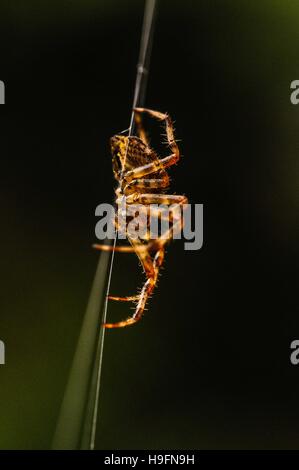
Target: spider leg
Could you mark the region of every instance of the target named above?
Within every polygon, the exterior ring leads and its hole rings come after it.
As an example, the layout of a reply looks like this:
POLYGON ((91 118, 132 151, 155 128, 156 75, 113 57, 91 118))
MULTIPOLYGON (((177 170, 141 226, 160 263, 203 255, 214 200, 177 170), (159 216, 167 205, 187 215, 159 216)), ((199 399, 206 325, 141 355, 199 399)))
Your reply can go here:
POLYGON ((135 248, 128 246, 115 246, 100 244, 93 244, 92 247, 97 250, 104 251, 112 251, 126 253, 136 253, 137 250, 144 251, 145 249, 145 247, 141 246, 138 248, 137 247, 135 248))
POLYGON ((179 158, 179 151, 174 135, 174 128, 173 123, 171 118, 167 113, 163 113, 149 109, 145 108, 134 108, 135 114, 136 117, 142 113, 145 113, 154 118, 160 121, 165 121, 165 125, 166 131, 167 142, 171 149, 173 153, 177 155, 177 158, 179 158))
POLYGON ((127 320, 106 326, 107 328, 124 327, 135 323, 141 319, 143 315, 145 309, 146 303, 149 297, 153 291, 157 283, 159 272, 164 260, 165 250, 165 244, 172 238, 173 234, 176 230, 181 230, 182 224, 182 217, 174 222, 173 227, 169 230, 163 234, 155 242, 155 248, 157 248, 155 254, 153 263, 154 271, 148 278, 141 291, 138 303, 133 317, 127 319, 127 320))
POLYGON ((145 194, 147 193, 136 193, 126 196, 126 204, 130 204, 134 203, 147 205, 152 204, 163 204, 167 205, 176 204, 176 203, 180 205, 187 204, 188 200, 186 196, 180 195, 155 194, 151 193, 145 194))
POLYGON ((167 188, 169 185, 169 177, 166 171, 162 178, 151 179, 147 178, 138 178, 133 180, 124 187, 124 194, 125 194, 129 191, 133 190, 136 191, 136 189, 141 188, 139 189, 161 188, 167 188))
POLYGON ((126 302, 133 302, 139 300, 140 295, 131 296, 121 297, 110 295, 108 295, 108 299, 110 300, 126 302))
POLYGON ((154 161, 150 163, 135 168, 126 172, 123 178, 125 183, 130 183, 132 180, 137 179, 150 174, 169 167, 177 163, 180 157, 179 149, 174 136, 174 130, 171 118, 168 114, 164 114, 159 112, 143 108, 135 108, 135 117, 142 113, 146 113, 155 118, 161 121, 165 121, 167 142, 172 152, 171 155, 165 157, 154 161))
POLYGON ((106 328, 120 328, 128 326, 133 324, 140 320, 143 315, 146 303, 150 295, 154 289, 156 285, 159 273, 159 269, 163 262, 164 258, 164 249, 159 249, 155 255, 154 259, 152 263, 153 267, 153 272, 149 276, 142 289, 140 294, 138 303, 134 314, 126 320, 114 323, 105 323, 103 326, 106 328))
MULTIPOLYGON (((124 245, 120 246, 116 246, 104 244, 93 244, 92 247, 97 250, 109 252, 113 252, 130 253, 137 253, 146 250, 146 246, 141 243, 141 240, 140 243, 133 246, 128 246, 124 245)), ((117 223, 117 228, 119 228, 117 223)))
MULTIPOLYGON (((135 195, 131 195, 126 197, 127 203, 132 202, 135 198, 135 202, 146 205, 153 204, 159 204, 172 205, 172 211, 173 223, 172 227, 167 230, 159 237, 150 241, 147 246, 148 252, 158 249, 163 246, 172 238, 175 233, 179 233, 183 226, 184 221, 180 210, 180 215, 173 216, 176 214, 176 208, 179 208, 188 203, 188 199, 183 195, 151 194, 153 193, 145 194, 141 194, 135 193, 135 195)), ((156 213, 157 216, 157 210, 156 213)), ((165 218, 165 212, 164 215, 165 218)))
MULTIPOLYGON (((127 210, 130 211, 130 208, 134 208, 134 211, 140 211, 139 206, 146 211, 147 221, 148 227, 146 233, 142 236, 142 240, 148 242, 147 248, 150 252, 153 247, 157 245, 156 241, 160 225, 161 229, 165 231, 161 235, 161 239, 170 238, 175 234, 179 233, 183 227, 184 223, 184 219, 182 216, 182 207, 184 211, 184 204, 188 202, 186 196, 150 194, 144 196, 150 196, 151 204, 144 205, 140 204, 127 204, 127 210), (163 201, 165 204, 154 204, 154 203, 163 201), (172 229, 169 231, 169 224, 172 223, 172 229)), ((135 194, 135 198, 133 194, 133 199, 140 197, 135 194)))
POLYGON ((148 249, 150 252, 160 246, 164 246, 171 239, 177 234, 180 233, 184 225, 184 218, 182 217, 181 208, 180 204, 176 204, 172 206, 172 210, 169 212, 165 210, 159 210, 159 209, 151 211, 151 218, 154 219, 154 218, 159 219, 163 224, 163 221, 167 221, 166 227, 161 226, 161 233, 160 237, 155 238, 157 234, 150 231, 148 238, 150 240, 148 244, 148 249), (171 221, 172 226, 170 227, 168 226, 171 221))
POLYGON ((182 230, 183 224, 183 220, 184 219, 180 218, 173 223, 172 227, 167 230, 161 234, 161 236, 156 239, 151 241, 148 246, 148 250, 150 251, 159 249, 164 248, 167 243, 172 239, 173 239, 174 234, 178 233, 182 230))
POLYGON ((125 183, 129 183, 133 180, 143 177, 167 168, 172 165, 176 164, 178 160, 178 156, 176 154, 172 154, 165 157, 154 161, 150 163, 137 167, 132 170, 127 171, 124 175, 123 179, 125 183))
MULTIPOLYGON (((151 257, 147 251, 145 245, 143 245, 144 249, 140 252, 139 248, 142 243, 139 238, 135 240, 128 236, 128 239, 132 246, 131 248, 135 251, 140 261, 145 273, 148 278, 154 273, 153 262, 151 257)), ((108 299, 111 300, 126 302, 130 302, 139 301, 140 295, 122 297, 110 295, 109 294, 108 299)))

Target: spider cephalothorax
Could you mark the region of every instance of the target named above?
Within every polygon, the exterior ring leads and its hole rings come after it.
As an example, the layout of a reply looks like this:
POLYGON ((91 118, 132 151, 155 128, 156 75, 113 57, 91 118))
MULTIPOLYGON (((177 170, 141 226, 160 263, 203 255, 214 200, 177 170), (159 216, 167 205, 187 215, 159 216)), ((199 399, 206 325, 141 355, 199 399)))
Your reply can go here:
MULTIPOLYGON (((110 140, 111 144, 112 162, 115 179, 119 182, 119 188, 123 194, 128 194, 135 190, 139 193, 142 185, 134 185, 134 182, 130 181, 130 171, 154 162, 159 166, 159 158, 155 151, 139 137, 131 136, 115 135, 110 140)), ((158 179, 163 180, 163 184, 152 184, 151 187, 148 183, 149 179, 143 178, 145 184, 144 187, 150 188, 150 192, 159 192, 163 186, 164 190, 168 186, 169 180, 166 170, 162 168, 158 169, 150 174, 150 180, 156 180, 158 179)))
MULTIPOLYGON (((119 182, 116 191, 116 205, 124 202, 128 209, 137 203, 151 211, 151 204, 161 204, 179 208, 188 202, 186 196, 164 194, 169 184, 167 168, 178 162, 180 156, 178 147, 174 137, 173 125, 169 115, 143 108, 134 108, 138 136, 115 135, 111 139, 112 164, 115 179, 119 182), (160 159, 156 152, 149 146, 141 120, 141 113, 146 113, 152 117, 165 122, 167 143, 172 154, 160 159)), ((110 247, 106 245, 95 245, 95 248, 103 250, 113 250, 121 252, 135 252, 139 258, 147 279, 139 294, 133 296, 123 297, 109 296, 109 299, 126 302, 136 302, 136 308, 134 314, 126 320, 115 323, 105 323, 106 328, 124 327, 137 322, 143 315, 146 303, 157 283, 159 271, 164 259, 165 245, 173 236, 175 232, 181 230, 182 224, 182 217, 173 215, 179 213, 172 210, 171 227, 157 238, 152 238, 150 231, 145 241, 140 238, 133 238, 128 231, 126 235, 131 247, 126 246, 110 247)), ((163 212, 159 211, 155 216, 159 219, 163 218, 163 212)), ((164 213, 169 217, 169 211, 164 213)), ((151 212, 151 217, 156 214, 151 212)))

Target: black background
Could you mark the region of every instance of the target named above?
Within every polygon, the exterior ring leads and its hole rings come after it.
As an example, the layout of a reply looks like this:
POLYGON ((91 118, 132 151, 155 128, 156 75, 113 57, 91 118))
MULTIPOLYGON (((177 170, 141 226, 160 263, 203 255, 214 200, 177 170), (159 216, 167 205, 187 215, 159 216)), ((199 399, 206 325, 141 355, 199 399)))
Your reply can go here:
MULTIPOLYGON (((127 330, 107 331, 97 447, 109 449, 187 448, 298 448, 298 368, 290 364, 290 342, 299 336, 296 282, 296 261, 298 253, 298 109, 289 102, 290 82, 298 77, 299 10, 296 2, 202 1, 173 2, 162 0, 159 6, 146 104, 149 108, 168 111, 175 120, 183 156, 179 165, 171 171, 173 192, 187 195, 192 203, 204 203, 204 247, 199 251, 184 251, 182 241, 169 246, 162 278, 143 321, 127 330)), ((0 338, 6 343, 7 363, 0 369, 0 448, 49 448, 98 257, 91 247, 94 240, 95 208, 101 202, 112 202, 114 185, 108 143, 110 136, 128 127, 144 2, 117 2, 26 2, 26 7, 14 2, 1 4, 1 79, 6 83, 6 105, 1 107, 1 304, 0 338)), ((117 255, 111 291, 121 295, 134 293, 143 280, 136 260, 128 255, 117 255)), ((128 306, 110 304, 109 319, 126 318, 128 306)))

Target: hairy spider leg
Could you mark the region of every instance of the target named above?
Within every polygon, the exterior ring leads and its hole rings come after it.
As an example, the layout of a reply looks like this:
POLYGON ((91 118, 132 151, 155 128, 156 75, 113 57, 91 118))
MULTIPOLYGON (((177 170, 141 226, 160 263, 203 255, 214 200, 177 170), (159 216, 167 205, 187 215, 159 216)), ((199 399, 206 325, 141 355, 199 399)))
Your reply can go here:
MULTIPOLYGON (((151 257, 146 249, 140 250, 139 247, 143 244, 139 238, 138 241, 128 237, 128 239, 131 244, 134 251, 138 257, 144 270, 147 277, 151 276, 153 272, 153 263, 151 257)), ((116 296, 112 295, 109 295, 108 298, 110 300, 126 302, 134 302, 139 300, 140 295, 121 297, 116 296)))
POLYGON ((163 262, 164 258, 164 249, 159 249, 156 254, 153 261, 153 273, 149 276, 142 289, 140 295, 138 303, 135 312, 132 317, 130 317, 125 320, 119 322, 113 323, 105 323, 103 326, 106 328, 120 328, 128 326, 133 324, 140 320, 144 312, 145 306, 148 298, 154 289, 156 285, 160 268, 163 262))
MULTIPOLYGON (((132 245, 132 247, 136 247, 136 253, 140 261, 146 275, 148 279, 155 277, 155 270, 153 261, 149 253, 145 251, 138 251, 139 244, 141 244, 141 240, 139 238, 135 239, 128 237, 128 239, 132 245)), ((108 297, 109 300, 113 300, 125 302, 136 301, 140 300, 142 294, 142 290, 139 295, 123 297, 114 296, 110 295, 108 297)), ((112 328, 124 326, 122 321, 117 323, 105 324, 103 325, 108 328, 112 328)))
POLYGON ((135 116, 137 116, 143 113, 147 114, 151 117, 160 121, 165 121, 166 133, 167 143, 170 147, 173 153, 176 154, 179 159, 179 149, 174 136, 174 128, 173 123, 171 118, 167 113, 163 113, 149 109, 145 108, 134 108, 135 114, 136 112, 135 116))
POLYGON ((140 296, 138 295, 132 296, 120 297, 112 295, 108 295, 107 297, 109 300, 125 302, 133 302, 138 301, 140 296))
POLYGON ((165 173, 165 175, 161 178, 152 179, 146 178, 138 178, 133 180, 124 187, 124 194, 128 193, 128 191, 135 190, 139 188, 142 189, 148 189, 153 188, 151 189, 160 188, 167 188, 169 185, 169 177, 167 173, 165 173))
MULTIPOLYGON (((180 233, 184 225, 184 218, 180 209, 179 216, 173 218, 172 226, 163 233, 162 233, 160 237, 151 240, 148 244, 148 252, 154 251, 163 247, 173 238, 174 234, 180 233)), ((189 201, 187 199, 185 196, 178 196, 174 195, 169 197, 168 202, 169 200, 173 201, 169 204, 174 204, 173 209, 173 213, 177 212, 175 207, 180 208, 189 201), (174 202, 174 198, 176 198, 176 205, 174 202)), ((152 196, 152 200, 154 201, 158 200, 156 198, 160 196, 163 197, 167 195, 144 195, 147 197, 152 196)))
MULTIPOLYGON (((135 250, 135 252, 139 259, 144 271, 147 278, 153 275, 154 272, 153 261, 148 251, 147 252, 146 245, 143 245, 145 248, 144 250, 139 250, 139 246, 143 244, 140 238, 134 239, 128 236, 128 239, 132 246, 135 250)), ((122 297, 111 295, 107 296, 109 300, 124 301, 124 302, 131 301, 137 301, 140 297, 140 293, 139 295, 122 297)))
POLYGON ((136 193, 126 196, 126 203, 129 204, 137 203, 146 205, 153 204, 161 204, 170 205, 176 203, 180 204, 180 205, 189 203, 186 196, 180 195, 156 194, 152 193, 136 193))
POLYGON ((173 126, 172 121, 169 115, 143 108, 135 108, 135 113, 146 113, 155 118, 159 120, 164 120, 166 125, 166 131, 167 143, 171 149, 173 153, 170 155, 152 162, 133 169, 128 171, 124 172, 123 179, 126 184, 130 183, 131 181, 156 172, 160 170, 165 169, 177 163, 180 157, 179 149, 175 140, 174 135, 174 130, 173 126))

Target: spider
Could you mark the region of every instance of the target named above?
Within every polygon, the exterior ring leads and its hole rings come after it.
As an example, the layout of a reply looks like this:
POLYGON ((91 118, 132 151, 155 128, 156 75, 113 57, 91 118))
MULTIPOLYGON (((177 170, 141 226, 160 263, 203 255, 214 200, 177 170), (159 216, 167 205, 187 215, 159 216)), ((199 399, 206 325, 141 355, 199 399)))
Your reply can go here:
MULTIPOLYGON (((174 136, 174 130, 172 121, 169 115, 156 111, 144 108, 133 108, 137 132, 137 136, 114 135, 110 140, 111 146, 113 172, 118 184, 116 191, 116 203, 117 207, 125 198, 125 204, 128 209, 133 204, 141 204, 148 208, 153 204, 161 204, 180 208, 189 201, 182 195, 164 194, 169 185, 169 177, 166 169, 178 162, 180 155, 179 149, 174 136), (167 143, 172 153, 162 159, 157 154, 149 145, 142 123, 142 113, 165 123, 167 143)), ((139 321, 143 315, 147 301, 156 286, 160 269, 163 263, 166 243, 173 238, 174 233, 183 227, 183 219, 179 211, 180 216, 171 218, 172 224, 164 234, 155 239, 151 239, 149 234, 149 239, 143 240, 133 238, 126 233, 126 237, 132 246, 120 246, 112 247, 108 245, 93 245, 97 249, 107 251, 127 252, 136 253, 140 261, 146 276, 146 280, 139 294, 134 296, 121 297, 109 295, 110 300, 125 302, 136 302, 135 314, 125 320, 114 323, 103 323, 104 328, 117 328, 129 326, 139 321)))

